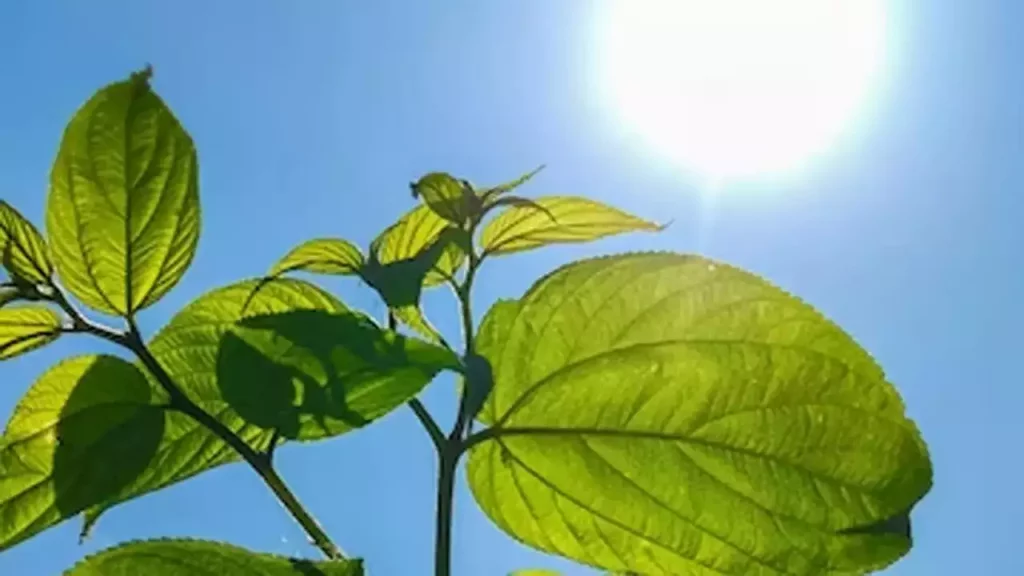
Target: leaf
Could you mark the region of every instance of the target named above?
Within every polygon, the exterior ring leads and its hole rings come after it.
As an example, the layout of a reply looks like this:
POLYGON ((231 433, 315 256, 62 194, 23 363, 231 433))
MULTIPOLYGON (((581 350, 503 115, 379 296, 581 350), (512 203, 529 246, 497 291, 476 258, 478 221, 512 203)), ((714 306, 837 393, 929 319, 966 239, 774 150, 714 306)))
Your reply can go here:
POLYGON ((45 345, 57 339, 62 332, 62 318, 54 311, 41 306, 30 306, 26 305, 0 309, 0 360, 5 360, 28 352, 45 345))
POLYGON ((420 198, 431 211, 441 218, 460 226, 466 224, 480 208, 474 206, 476 198, 470 189, 462 182, 446 173, 434 172, 426 175, 411 185, 412 192, 414 198, 420 198))
POLYGON ((196 151, 191 138, 148 83, 148 72, 100 89, 73 117, 66 130, 53 168, 46 217, 46 227, 55 263, 65 287, 89 307, 105 313, 128 316, 156 302, 181 279, 195 254, 200 226, 196 151))
POLYGON ((365 425, 400 406, 420 392, 441 370, 459 368, 458 359, 448 350, 380 328, 365 316, 353 312, 295 311, 245 319, 224 338, 218 354, 218 382, 225 400, 245 419, 264 428, 275 429, 285 438, 309 439, 336 435, 365 425))
POLYGON ((533 249, 556 243, 571 243, 591 241, 607 236, 632 231, 657 231, 663 227, 587 198, 566 196, 549 196, 535 199, 535 205, 523 204, 514 206, 500 214, 483 228, 480 240, 483 252, 487 254, 503 254, 533 249))
MULTIPOLYGON (((149 345, 155 357, 189 398, 257 450, 266 449, 275 429, 287 439, 312 440, 341 434, 370 422, 417 393, 438 370, 456 362, 447 351, 376 328, 325 292, 307 282, 282 277, 273 281, 249 280, 211 291, 184 308, 156 335, 149 345)), ((209 469, 238 460, 237 453, 192 419, 177 412, 168 412, 166 432, 153 461, 160 464, 150 468, 106 506, 89 511, 88 523, 93 523, 110 505, 184 480, 209 469)))
POLYGON ((301 271, 322 274, 344 275, 357 274, 364 263, 364 258, 358 247, 343 239, 323 238, 308 241, 295 248, 274 265, 270 271, 270 276, 275 277, 294 271, 301 271))
POLYGON ((46 244, 36 227, 5 201, 0 201, 0 260, 11 276, 35 284, 48 283, 53 275, 53 267, 46 244))
POLYGON ((523 185, 530 180, 545 168, 544 164, 531 171, 509 182, 483 190, 479 192, 484 209, 493 205, 501 196, 510 192, 523 185))
POLYGON ((502 303, 484 319, 476 350, 491 361, 496 383, 481 417, 491 425, 471 451, 467 474, 473 494, 488 516, 504 530, 528 545, 614 572, 633 571, 643 574, 845 575, 879 569, 904 555, 912 544, 906 534, 847 531, 905 513, 931 489, 931 467, 926 448, 896 392, 867 353, 812 308, 753 275, 699 257, 664 254, 638 254, 588 260, 566 266, 540 280, 516 305, 502 303))
POLYGON ((0 550, 5 549, 92 506, 106 501, 131 482, 151 463, 164 428, 164 410, 140 369, 119 358, 99 355, 74 357, 57 364, 41 376, 17 405, 0 442, 0 550))
POLYGON ((465 359, 465 373, 463 394, 465 394, 464 407, 467 418, 473 419, 479 413, 494 387, 494 378, 492 368, 487 358, 471 352, 465 359))
POLYGON ((9 285, 0 285, 0 308, 2 308, 8 304, 19 300, 22 296, 21 292, 18 287, 9 285))
POLYGON ((232 545, 218 542, 181 539, 162 539, 160 540, 136 541, 114 547, 87 558, 68 571, 65 576, 134 576, 143 574, 147 576, 220 576, 242 575, 265 576, 364 576, 362 560, 347 560, 315 561, 254 552, 232 545))
MULTIPOLYGON (((373 243, 371 251, 382 264, 389 264, 418 257, 438 241, 445 230, 449 229, 449 223, 437 215, 428 206, 420 206, 408 212, 394 224, 384 231, 373 243)), ((440 284, 456 274, 465 261, 466 255, 457 242, 449 242, 423 280, 423 286, 428 287, 440 284)))
POLYGON ((438 264, 456 242, 456 238, 462 234, 460 230, 445 227, 441 229, 430 245, 405 259, 390 260, 394 253, 388 254, 390 261, 385 261, 375 255, 385 251, 383 246, 376 242, 371 252, 371 257, 362 268, 360 275, 369 285, 375 289, 396 317, 418 332, 434 341, 440 341, 440 335, 426 319, 419 307, 422 290, 432 270, 436 272, 438 264))

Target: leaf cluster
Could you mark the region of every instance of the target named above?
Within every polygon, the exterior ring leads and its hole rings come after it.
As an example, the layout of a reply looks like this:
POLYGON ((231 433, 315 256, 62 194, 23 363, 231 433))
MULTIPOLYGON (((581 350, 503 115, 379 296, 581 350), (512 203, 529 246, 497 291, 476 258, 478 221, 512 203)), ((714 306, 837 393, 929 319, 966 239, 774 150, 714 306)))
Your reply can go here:
POLYGON ((618 254, 573 262, 547 274, 519 299, 498 301, 476 326, 472 316, 473 281, 486 263, 507 254, 664 227, 592 199, 576 196, 523 197, 519 191, 541 168, 501 185, 483 186, 437 171, 410 184, 416 204, 363 248, 342 237, 310 239, 284 255, 262 275, 212 290, 187 305, 151 338, 140 333, 135 319, 178 284, 194 258, 200 235, 198 156, 192 138, 152 87, 150 69, 99 89, 73 116, 64 133, 51 173, 43 234, 8 203, 0 200, 0 254, 6 277, 0 285, 0 361, 23 355, 69 334, 83 334, 118 345, 125 355, 92 354, 66 358, 47 370, 25 391, 0 437, 0 551, 68 519, 83 517, 83 537, 108 509, 225 464, 241 461, 253 469, 326 557, 322 561, 277 557, 217 542, 162 540, 126 543, 85 559, 66 573, 72 576, 235 574, 357 576, 365 567, 335 544, 289 489, 274 467, 274 451, 281 443, 318 441, 360 430, 405 404, 413 410, 436 447, 439 467, 435 575, 449 576, 452 480, 464 456, 473 497, 493 523, 523 544, 616 574, 849 576, 880 570, 911 550, 910 512, 932 486, 929 453, 892 383, 864 349, 810 306, 749 272, 696 255, 668 253, 618 254), (416 396, 445 370, 461 378, 458 418, 451 430, 443 430, 416 396), (315 275, 349 276, 374 288, 389 312, 379 322, 313 283, 315 275), (449 285, 459 305, 463 341, 453 346, 431 323, 421 304, 423 291, 449 285))

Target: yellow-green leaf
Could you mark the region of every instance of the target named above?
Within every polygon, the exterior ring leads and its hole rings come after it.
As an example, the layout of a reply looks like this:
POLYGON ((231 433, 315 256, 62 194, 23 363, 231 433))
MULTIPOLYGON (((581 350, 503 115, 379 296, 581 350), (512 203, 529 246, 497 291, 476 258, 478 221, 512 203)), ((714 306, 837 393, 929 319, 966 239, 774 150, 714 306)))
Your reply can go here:
POLYGON ((294 248, 272 267, 269 276, 276 277, 295 270, 320 274, 343 275, 357 274, 364 263, 364 258, 359 248, 346 240, 334 238, 322 238, 308 241, 294 248))
MULTIPOLYGON (((383 265, 415 258, 430 248, 451 224, 436 214, 428 207, 421 205, 405 214, 394 224, 385 230, 374 242, 371 248, 383 265)), ((452 277, 461 268, 467 256, 457 243, 452 242, 447 245, 423 280, 423 285, 428 287, 443 283, 448 278, 452 277)))
POLYGON ((413 196, 420 198, 431 211, 441 218, 449 222, 460 226, 468 222, 479 208, 475 193, 462 182, 446 173, 435 172, 426 175, 411 185, 413 196))
POLYGON ((839 328, 805 304, 750 273, 698 257, 669 254, 636 254, 582 261, 563 267, 539 281, 516 305, 503 303, 484 319, 476 351, 491 361, 495 382, 482 416, 492 427, 477 438, 468 463, 468 481, 478 503, 498 526, 531 546, 617 573, 779 576, 859 575, 883 567, 907 553, 911 545, 907 512, 930 490, 932 474, 928 452, 896 391, 869 355, 839 328))
POLYGON ((11 276, 35 284, 48 283, 54 271, 46 244, 36 227, 5 201, 0 201, 0 262, 11 276))
POLYGON ((196 150, 189 135, 148 83, 148 73, 142 73, 99 90, 74 116, 67 127, 53 168, 45 222, 53 257, 64 286, 89 307, 105 313, 127 316, 156 302, 181 279, 194 256, 200 229, 196 150))
POLYGON ((561 196, 551 196, 534 199, 536 205, 520 204, 503 211, 483 228, 480 239, 481 248, 485 254, 500 254, 528 250, 551 244, 585 242, 616 234, 641 230, 655 231, 663 227, 639 218, 612 207, 583 197, 561 196))
POLYGON ((126 543, 90 556, 68 571, 65 576, 288 576, 364 576, 362 560, 341 560, 315 561, 254 552, 229 544, 217 542, 180 539, 163 539, 126 543))
POLYGON ((535 169, 511 181, 479 191, 478 193, 485 209, 491 206, 503 195, 508 193, 525 184, 546 167, 542 165, 535 169))
POLYGON ((4 360, 30 351, 47 344, 58 338, 62 330, 62 317, 49 308, 41 306, 30 306, 26 305, 4 308, 0 309, 0 360, 4 360))
POLYGON ((139 369, 125 361, 112 356, 80 356, 63 361, 44 373, 33 385, 17 405, 0 442, 0 550, 7 548, 90 507, 107 501, 149 467, 162 436, 166 409, 139 369))

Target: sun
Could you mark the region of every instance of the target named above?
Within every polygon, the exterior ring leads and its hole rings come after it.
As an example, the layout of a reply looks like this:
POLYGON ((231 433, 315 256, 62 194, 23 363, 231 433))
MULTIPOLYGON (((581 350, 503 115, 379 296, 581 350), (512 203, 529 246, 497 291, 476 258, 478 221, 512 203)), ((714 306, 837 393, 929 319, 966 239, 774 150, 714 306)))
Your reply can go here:
POLYGON ((857 119, 877 85, 884 61, 886 36, 884 0, 612 0, 600 5, 596 66, 605 100, 626 128, 638 136, 656 151, 711 179, 755 177, 796 172, 825 149, 857 119))

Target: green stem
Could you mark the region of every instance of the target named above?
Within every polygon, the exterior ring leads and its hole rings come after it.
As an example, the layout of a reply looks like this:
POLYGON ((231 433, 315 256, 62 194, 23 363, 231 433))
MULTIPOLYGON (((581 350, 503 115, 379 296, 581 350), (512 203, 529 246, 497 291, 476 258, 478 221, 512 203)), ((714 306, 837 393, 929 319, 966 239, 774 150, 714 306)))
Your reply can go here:
POLYGON ((459 454, 459 450, 451 449, 454 445, 450 443, 439 455, 439 464, 436 515, 435 568, 435 576, 450 576, 451 568, 451 533, 454 492, 454 483, 459 454))
POLYGON ((335 545, 313 517, 309 514, 273 467, 270 456, 259 453, 228 427, 204 410, 185 395, 150 351, 143 341, 140 333, 132 318, 128 318, 129 331, 123 333, 92 322, 74 308, 60 290, 55 288, 54 300, 72 319, 76 331, 89 333, 128 349, 135 354, 169 396, 171 407, 187 415, 206 428, 236 451, 258 474, 286 509, 307 533, 313 543, 330 559, 345 559, 344 553, 335 545))

